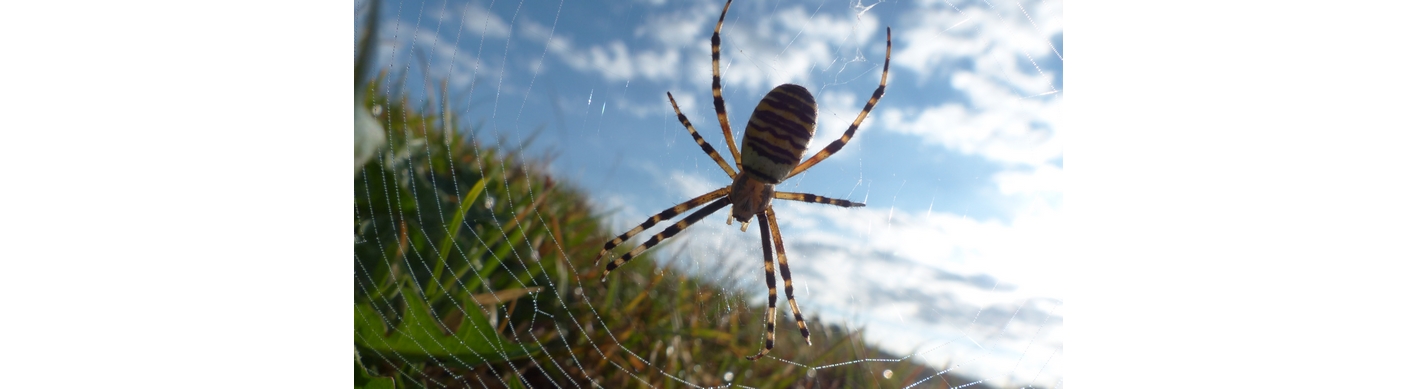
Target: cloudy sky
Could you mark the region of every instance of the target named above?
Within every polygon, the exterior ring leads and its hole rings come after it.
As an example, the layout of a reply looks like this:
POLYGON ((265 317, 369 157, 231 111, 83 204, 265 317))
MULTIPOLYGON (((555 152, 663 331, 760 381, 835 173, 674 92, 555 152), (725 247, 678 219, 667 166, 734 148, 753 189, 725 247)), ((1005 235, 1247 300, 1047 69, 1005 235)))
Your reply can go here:
MULTIPOLYGON (((893 29, 894 45, 887 93, 851 142, 831 158, 778 188, 868 203, 867 207, 850 209, 786 202, 775 203, 805 314, 867 330, 868 339, 900 354, 929 351, 919 357, 928 363, 983 377, 996 385, 1059 385, 1064 367, 1060 213, 1063 206, 1062 83, 1064 51, 1062 1, 915 1, 864 3, 849 1, 736 0, 723 26, 724 94, 737 139, 758 99, 777 84, 802 84, 817 97, 820 111, 812 153, 845 131, 881 78, 887 26, 893 29)), ((562 179, 587 190, 621 231, 660 210, 731 182, 711 159, 702 153, 675 118, 664 94, 669 90, 700 133, 722 153, 727 153, 712 107, 709 37, 723 4, 717 0, 608 2, 387 0, 382 11, 380 62, 408 65, 410 91, 425 91, 422 75, 449 80, 455 109, 482 126, 484 142, 503 136, 512 145, 536 136, 523 153, 529 157, 556 155, 552 168, 562 179)), ((721 211, 678 237, 660 257, 692 269, 739 262, 751 268, 762 260, 755 228, 746 234, 723 223, 728 211, 721 211)), ((735 282, 762 287, 761 271, 744 271, 735 282)))

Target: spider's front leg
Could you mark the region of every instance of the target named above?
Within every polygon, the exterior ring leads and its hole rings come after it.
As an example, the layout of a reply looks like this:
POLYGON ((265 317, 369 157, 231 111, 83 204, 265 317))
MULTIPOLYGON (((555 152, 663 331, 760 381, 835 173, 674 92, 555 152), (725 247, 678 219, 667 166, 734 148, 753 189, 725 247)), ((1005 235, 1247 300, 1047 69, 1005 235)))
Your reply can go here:
POLYGON ((639 225, 609 241, 607 241, 598 255, 595 262, 597 266, 609 251, 630 238, 664 220, 670 219, 682 213, 727 195, 729 190, 727 186, 689 200, 666 209, 643 222, 639 225))
POLYGON ((644 243, 640 245, 608 264, 602 276, 601 281, 604 282, 610 272, 637 256, 661 242, 670 238, 712 213, 717 211, 728 205, 728 198, 722 198, 713 202, 701 209, 691 214, 684 219, 660 232, 649 239, 644 243))

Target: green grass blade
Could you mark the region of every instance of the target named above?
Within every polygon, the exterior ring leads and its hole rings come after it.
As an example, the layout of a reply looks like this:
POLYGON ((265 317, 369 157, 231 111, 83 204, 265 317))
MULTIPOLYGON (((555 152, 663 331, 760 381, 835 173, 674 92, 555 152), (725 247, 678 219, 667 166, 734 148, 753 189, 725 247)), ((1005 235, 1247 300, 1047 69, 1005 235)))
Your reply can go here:
POLYGON ((460 232, 465 217, 484 188, 488 181, 486 177, 482 177, 468 192, 462 201, 459 209, 445 229, 446 233, 439 247, 439 256, 437 262, 433 265, 432 280, 425 289, 425 295, 433 295, 436 291, 435 287, 445 287, 442 276, 454 240, 460 232))

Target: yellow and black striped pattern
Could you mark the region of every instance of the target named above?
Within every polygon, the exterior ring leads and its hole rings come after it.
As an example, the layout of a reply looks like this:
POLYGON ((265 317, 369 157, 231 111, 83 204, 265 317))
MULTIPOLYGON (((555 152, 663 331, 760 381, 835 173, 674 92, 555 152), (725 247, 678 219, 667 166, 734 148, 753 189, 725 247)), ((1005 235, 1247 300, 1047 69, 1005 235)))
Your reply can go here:
POLYGON ((722 94, 720 69, 719 65, 721 45, 720 32, 727 12, 733 0, 728 0, 725 4, 711 38, 712 74, 712 91, 717 118, 728 145, 729 150, 739 169, 742 169, 742 159, 734 141, 730 124, 728 120, 725 103, 722 94))
POLYGON ((780 268, 784 282, 784 290, 790 307, 794 315, 795 321, 800 333, 808 345, 811 346, 810 333, 806 326, 805 321, 795 300, 793 284, 784 245, 773 210, 769 207, 763 215, 768 221, 780 268))
POLYGON ((755 355, 746 357, 749 360, 756 360, 767 354, 775 345, 775 330, 777 294, 772 256, 772 251, 768 237, 770 236, 768 218, 762 213, 758 217, 762 239, 762 247, 764 258, 764 267, 766 275, 766 283, 768 287, 768 307, 766 311, 766 323, 764 348, 755 355))
POLYGON ((671 93, 667 92, 669 100, 681 124, 685 126, 694 140, 702 149, 706 153, 728 174, 730 178, 736 178, 737 174, 723 158, 717 153, 715 149, 702 138, 697 132, 686 116, 682 113, 671 93))
POLYGON ((628 239, 666 219, 670 219, 684 212, 726 195, 730 188, 725 187, 705 194, 669 208, 651 217, 639 225, 609 241, 605 244, 596 259, 597 265, 610 250, 622 243, 628 239))
POLYGON ((772 253, 776 255, 787 299, 800 333, 810 346, 810 333, 795 299, 793 284, 784 245, 773 210, 769 202, 772 198, 847 207, 860 207, 866 204, 796 192, 776 192, 773 186, 812 167, 841 149, 851 138, 884 93, 892 48, 890 28, 887 28, 887 48, 880 83, 852 124, 842 136, 806 160, 802 159, 806 146, 815 132, 817 109, 814 99, 807 89, 797 85, 786 84, 773 88, 758 105, 750 119, 742 140, 741 154, 730 127, 722 94, 722 76, 719 66, 721 51, 720 33, 731 1, 727 0, 711 38, 714 107, 730 153, 737 166, 731 165, 702 138, 679 108, 672 95, 668 96, 678 118, 699 146, 734 180, 734 184, 705 194, 665 210, 605 244, 596 260, 597 265, 610 251, 630 238, 661 222, 703 205, 708 204, 606 265, 601 281, 605 281, 610 272, 711 214, 731 204, 735 207, 729 221, 742 215, 745 231, 747 218, 758 216, 764 256, 764 268, 769 294, 764 349, 747 359, 756 360, 767 354, 775 345, 777 289, 772 253))
POLYGON ((827 204, 843 207, 864 207, 865 203, 857 203, 846 200, 834 199, 807 193, 788 192, 778 191, 774 193, 774 198, 779 199, 798 201, 803 202, 827 204))
POLYGON ((663 231, 655 235, 642 244, 636 247, 607 265, 606 269, 602 275, 601 282, 605 281, 611 271, 621 266, 630 260, 661 242, 670 238, 712 213, 717 211, 728 205, 728 198, 720 198, 720 199, 691 214, 677 223, 667 228, 663 231))
POLYGON ((783 84, 770 91, 760 102, 750 118, 743 138, 742 155, 742 170, 760 181, 773 184, 780 184, 799 163, 816 128, 817 107, 813 96, 801 85, 783 84))
POLYGON ((785 292, 797 326, 801 335, 810 347, 810 334, 800 310, 795 300, 793 284, 782 238, 776 221, 775 214, 770 207, 758 216, 760 228, 763 239, 764 266, 767 277, 767 285, 769 290, 764 347, 755 355, 746 357, 750 360, 756 360, 766 355, 775 346, 775 337, 777 290, 775 282, 773 266, 768 239, 771 237, 772 249, 777 254, 778 265, 781 269, 785 292))

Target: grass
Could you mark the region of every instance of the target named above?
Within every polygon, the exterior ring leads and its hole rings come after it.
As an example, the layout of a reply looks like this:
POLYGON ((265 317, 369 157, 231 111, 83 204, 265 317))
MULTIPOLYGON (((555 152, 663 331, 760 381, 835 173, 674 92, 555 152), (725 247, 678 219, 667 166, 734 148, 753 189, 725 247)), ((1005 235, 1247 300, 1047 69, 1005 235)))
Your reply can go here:
POLYGON ((369 68, 366 56, 356 61, 356 108, 369 109, 384 139, 368 141, 379 146, 373 157, 354 173, 355 386, 374 388, 459 387, 610 387, 681 387, 735 384, 758 388, 811 388, 900 387, 934 376, 919 387, 954 387, 974 381, 903 361, 864 344, 863 333, 810 321, 815 346, 806 346, 787 323, 778 333, 778 345, 769 356, 793 362, 745 360, 762 345, 764 306, 752 304, 743 291, 657 264, 655 250, 617 270, 605 283, 598 282, 601 267, 592 264, 603 243, 613 236, 584 193, 546 173, 549 160, 524 160, 515 153, 479 144, 475 127, 448 111, 446 87, 422 106, 411 106, 400 82, 390 88, 391 76, 361 77, 369 68), (835 362, 878 359, 820 369, 835 362))

